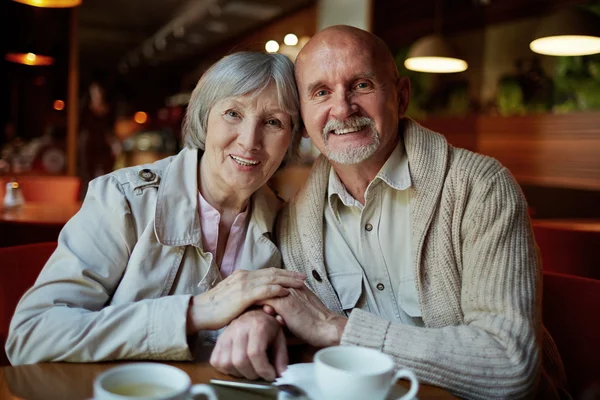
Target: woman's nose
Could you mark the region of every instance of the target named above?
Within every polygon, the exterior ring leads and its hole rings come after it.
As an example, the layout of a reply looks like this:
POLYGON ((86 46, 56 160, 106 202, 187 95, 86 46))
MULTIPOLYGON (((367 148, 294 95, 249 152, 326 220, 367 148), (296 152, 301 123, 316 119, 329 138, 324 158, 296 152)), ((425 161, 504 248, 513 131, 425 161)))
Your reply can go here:
POLYGON ((238 142, 244 150, 249 151, 255 151, 260 149, 262 145, 262 135, 261 124, 257 122, 250 121, 246 121, 246 123, 242 124, 238 138, 238 142))

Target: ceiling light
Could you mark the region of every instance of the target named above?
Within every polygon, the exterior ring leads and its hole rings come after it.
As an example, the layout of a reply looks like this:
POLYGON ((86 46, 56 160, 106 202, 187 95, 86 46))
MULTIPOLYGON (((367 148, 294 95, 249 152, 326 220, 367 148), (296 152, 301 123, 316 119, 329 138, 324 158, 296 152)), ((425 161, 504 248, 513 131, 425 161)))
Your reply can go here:
POLYGON ((35 66, 46 66, 54 64, 54 58, 49 56, 39 55, 32 53, 7 53, 5 57, 6 60, 12 62, 26 65, 35 66))
POLYGON ((555 14, 542 20, 534 36, 534 40, 530 44, 530 49, 535 52, 540 54, 556 56, 576 56, 600 53, 600 18, 590 13, 588 13, 574 9, 568 11, 555 14))
POLYGON ((289 33, 291 34, 287 34, 284 38, 284 43, 288 46, 295 46, 298 42, 298 38, 295 34, 289 33))
POLYGON ((265 49, 267 52, 272 53, 276 53, 279 49, 279 45, 277 41, 273 40, 268 40, 270 41, 266 42, 265 49))
POLYGON ((407 69, 420 72, 441 73, 449 73, 462 72, 468 68, 467 62, 458 57, 452 47, 438 35, 430 35, 420 39, 411 46, 404 64, 407 69))
POLYGON ((36 7, 49 8, 68 8, 78 6, 81 4, 81 0, 13 0, 13 1, 24 4, 36 7))

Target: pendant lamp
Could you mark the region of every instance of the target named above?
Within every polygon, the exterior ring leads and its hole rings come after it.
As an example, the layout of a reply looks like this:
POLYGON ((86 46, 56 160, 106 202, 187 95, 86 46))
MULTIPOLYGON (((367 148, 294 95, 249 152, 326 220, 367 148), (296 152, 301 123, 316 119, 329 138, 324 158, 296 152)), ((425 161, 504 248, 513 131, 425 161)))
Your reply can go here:
POLYGON ((24 4, 36 7, 49 8, 69 8, 81 5, 82 0, 13 0, 13 1, 24 4))
POLYGON ((440 34, 441 30, 442 14, 442 2, 439 0, 436 2, 434 19, 436 34, 426 36, 416 41, 410 48, 404 63, 405 67, 410 70, 422 72, 437 73, 452 73, 465 71, 468 67, 467 62, 460 58, 452 46, 442 38, 440 34))
POLYGON ((452 73, 465 71, 468 67, 467 62, 459 58, 451 46, 438 35, 430 35, 420 39, 411 46, 404 64, 407 69, 420 72, 441 73, 452 73))
POLYGON ((543 20, 538 27, 534 36, 534 40, 530 44, 530 49, 535 52, 540 54, 556 56, 579 56, 600 53, 600 18, 590 12, 586 12, 575 9, 555 14, 543 20))

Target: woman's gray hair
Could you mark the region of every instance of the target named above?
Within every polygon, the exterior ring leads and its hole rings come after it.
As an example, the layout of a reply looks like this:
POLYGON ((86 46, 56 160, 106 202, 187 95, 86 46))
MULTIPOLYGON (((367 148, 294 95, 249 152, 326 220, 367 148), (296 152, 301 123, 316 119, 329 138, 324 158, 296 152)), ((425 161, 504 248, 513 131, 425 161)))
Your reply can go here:
POLYGON ((209 68, 203 75, 193 91, 188 105, 183 127, 184 143, 190 148, 205 149, 206 132, 210 110, 217 102, 225 98, 242 96, 248 94, 257 95, 272 83, 276 85, 279 107, 285 112, 290 114, 292 122, 292 141, 287 155, 295 155, 300 141, 300 108, 297 88, 295 80, 293 63, 284 55, 255 52, 239 52, 224 57, 209 68))

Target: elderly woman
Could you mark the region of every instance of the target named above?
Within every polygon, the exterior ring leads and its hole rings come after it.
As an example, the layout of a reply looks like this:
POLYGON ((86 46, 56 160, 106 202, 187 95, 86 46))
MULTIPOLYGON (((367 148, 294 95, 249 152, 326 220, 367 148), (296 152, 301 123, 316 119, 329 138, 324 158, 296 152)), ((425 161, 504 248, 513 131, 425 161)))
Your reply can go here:
POLYGON ((204 74, 192 94, 184 125, 186 147, 178 155, 147 165, 122 169, 92 181, 80 212, 68 222, 59 237, 58 247, 45 266, 33 287, 22 298, 13 317, 6 346, 7 355, 13 364, 53 361, 86 362, 119 359, 185 360, 193 357, 192 344, 211 337, 258 300, 287 295, 287 288, 303 286, 304 275, 280 270, 281 255, 269 238, 279 201, 264 185, 277 169, 298 134, 299 108, 292 63, 283 55, 242 52, 222 58, 204 74))

